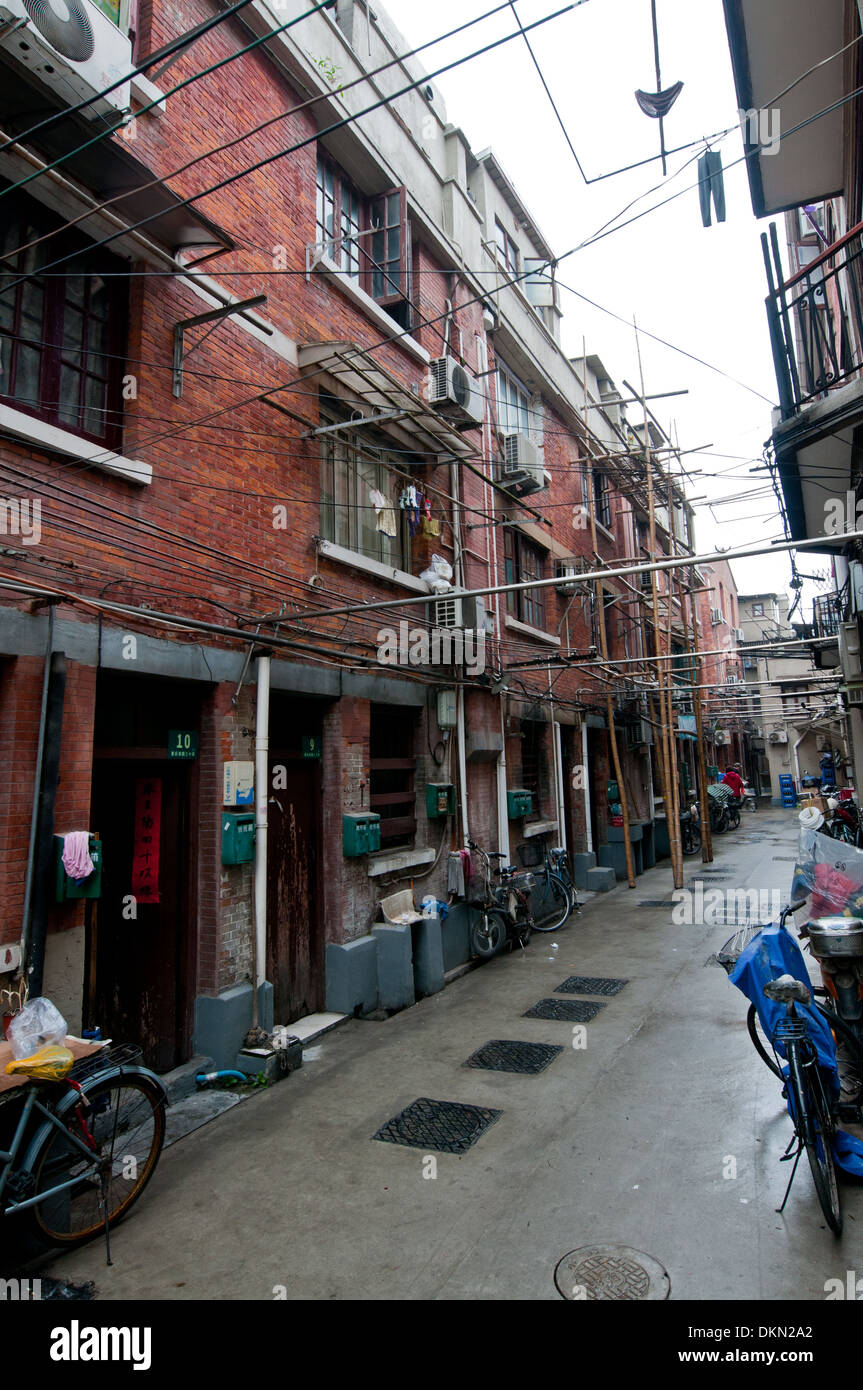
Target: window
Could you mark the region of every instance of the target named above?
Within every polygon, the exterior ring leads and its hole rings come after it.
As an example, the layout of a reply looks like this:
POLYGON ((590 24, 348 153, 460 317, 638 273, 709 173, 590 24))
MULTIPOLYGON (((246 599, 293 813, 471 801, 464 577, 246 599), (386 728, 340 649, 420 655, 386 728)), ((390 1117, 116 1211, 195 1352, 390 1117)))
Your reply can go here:
POLYGON ((317 166, 316 209, 316 243, 341 271, 395 316, 404 328, 410 327, 411 269, 411 243, 405 188, 398 188, 371 199, 363 197, 337 165, 319 154, 317 166))
MULTIPOLYGON (((597 522, 608 530, 612 529, 612 516, 610 480, 607 475, 596 469, 589 469, 590 474, 595 518, 597 522)), ((585 483, 588 470, 584 464, 583 496, 587 494, 585 483)))
POLYGON ((752 617, 759 617, 764 616, 764 608, 763 603, 753 603, 752 608, 752 617))
MULTIPOLYGON (((321 507, 320 520, 322 537, 348 549, 404 571, 411 571, 410 535, 406 513, 399 508, 400 480, 388 469, 386 450, 334 434, 321 436, 321 507)), ((321 414, 321 424, 337 422, 321 414)))
POLYGON ((129 34, 131 12, 133 7, 132 0, 93 0, 94 5, 113 22, 124 33, 129 34))
MULTIPOLYGON (((543 551, 532 544, 515 529, 506 526, 504 533, 505 583, 509 584, 529 581, 543 578, 545 556, 543 551)), ((542 629, 545 624, 544 589, 529 589, 507 594, 507 611, 512 617, 534 627, 542 629)))
POLYGON ((381 816, 381 849, 412 844, 416 832, 415 751, 417 715, 414 710, 373 704, 370 709, 370 809, 381 816))
POLYGON ((499 262, 511 276, 516 277, 519 273, 519 252, 516 243, 497 218, 495 224, 495 238, 499 262))
POLYGON ((499 430, 505 435, 519 433, 531 435, 531 419, 530 396, 526 389, 508 369, 498 362, 497 373, 497 389, 498 423, 499 430))
POLYGON ((118 448, 121 437, 121 386, 127 295, 124 263, 102 250, 90 252, 87 239, 75 233, 64 233, 25 251, 16 250, 57 227, 59 222, 29 198, 10 195, 0 234, 0 398, 35 416, 97 442, 118 448), (39 276, 39 267, 74 253, 74 257, 44 279, 39 276))
POLYGON ((521 725, 522 741, 522 786, 533 794, 533 810, 535 817, 542 820, 543 810, 550 800, 549 768, 545 745, 544 733, 547 726, 535 720, 524 720, 521 725))

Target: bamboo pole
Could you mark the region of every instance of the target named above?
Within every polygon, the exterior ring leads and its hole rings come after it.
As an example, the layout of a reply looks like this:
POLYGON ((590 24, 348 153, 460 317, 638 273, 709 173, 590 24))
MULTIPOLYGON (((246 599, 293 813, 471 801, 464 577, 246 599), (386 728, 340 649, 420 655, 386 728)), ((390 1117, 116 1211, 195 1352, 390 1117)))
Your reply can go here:
MULTIPOLYGON (((675 825, 680 839, 680 864, 681 884, 675 886, 682 886, 682 836, 680 830, 680 789, 674 717, 675 713, 672 692, 673 676, 667 682, 667 692, 669 723, 669 744, 671 764, 671 786, 675 825)), ((670 655, 672 648, 672 632, 674 589, 673 571, 666 578, 667 608, 666 649, 670 655)), ((668 522, 669 554, 670 558, 676 558, 677 550, 673 526, 673 481, 669 470, 667 477, 668 485, 668 522)))
MULTIPOLYGON (((702 859, 705 864, 713 861, 712 835, 709 812, 709 799, 707 793, 707 775, 704 745, 702 696, 699 683, 693 687, 694 706, 696 719, 697 749, 699 776, 699 797, 701 817, 702 841, 702 859)), ((699 632, 694 593, 690 591, 689 598, 692 624, 694 653, 697 663, 699 656, 699 632)))
MULTIPOLYGON (((614 721, 614 704, 610 684, 606 691, 607 720, 610 746, 621 803, 624 838, 624 845, 628 885, 633 890, 636 886, 636 882, 630 837, 630 826, 628 800, 622 773, 614 721)), ((608 660, 608 651, 603 582, 600 578, 596 584, 599 624, 600 645, 603 659, 608 660)), ((587 489, 588 506, 594 555, 598 557, 593 489, 590 485, 587 489)))
MULTIPOLYGON (((663 794, 674 883, 675 888, 683 888, 683 876, 679 821, 675 820, 673 801, 674 794, 671 784, 670 720, 667 711, 670 707, 670 696, 662 689, 660 663, 656 661, 656 678, 660 686, 659 701, 660 717, 662 725, 662 746, 665 769, 665 782, 663 794)), ((637 328, 634 323, 638 362, 639 366, 644 425, 644 449, 647 476, 650 562, 656 561, 656 528, 652 463, 647 408, 644 398, 644 384, 643 369, 637 328)), ((659 616, 657 572, 651 569, 651 587, 655 656, 659 655, 661 627, 659 616)))

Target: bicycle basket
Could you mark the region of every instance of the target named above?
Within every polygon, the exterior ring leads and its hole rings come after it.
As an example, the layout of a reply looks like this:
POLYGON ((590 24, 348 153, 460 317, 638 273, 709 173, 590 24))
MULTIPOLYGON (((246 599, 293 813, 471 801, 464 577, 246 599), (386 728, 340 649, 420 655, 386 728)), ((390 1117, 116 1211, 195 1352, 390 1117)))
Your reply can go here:
POLYGON ((762 929, 761 924, 750 924, 739 929, 710 959, 710 963, 720 964, 726 971, 730 975, 743 951, 749 946, 754 938, 762 929))
POLYGON ((545 854, 543 842, 532 841, 518 846, 517 851, 522 868, 534 868, 539 866, 544 862, 545 854))
POLYGON ((107 1069, 125 1065, 130 1066, 139 1064, 143 1058, 141 1048, 134 1044, 108 1044, 97 1051, 77 1060, 67 1079, 80 1083, 107 1069))
POLYGON ((520 873, 512 876, 506 883, 506 887, 514 889, 521 892, 531 892, 536 885, 536 881, 535 876, 531 873, 520 873))

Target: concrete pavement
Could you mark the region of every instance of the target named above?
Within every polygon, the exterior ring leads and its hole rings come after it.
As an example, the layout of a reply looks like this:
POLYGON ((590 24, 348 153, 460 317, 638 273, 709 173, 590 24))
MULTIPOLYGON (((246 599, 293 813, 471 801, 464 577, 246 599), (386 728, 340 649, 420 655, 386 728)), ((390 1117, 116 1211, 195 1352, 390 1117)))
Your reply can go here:
MULTIPOLYGON (((93 1278, 103 1299, 559 1299, 552 1275, 566 1252, 590 1244, 621 1244, 649 1253, 669 1271, 672 1299, 731 1300, 823 1299, 825 1281, 863 1267, 863 1191, 844 1185, 845 1234, 839 1242, 827 1231, 804 1160, 783 1216, 776 1215, 789 1168, 777 1162, 792 1133, 778 1085, 754 1053, 745 1028, 746 1001, 707 958, 731 934, 732 926, 676 925, 671 921, 671 872, 667 863, 593 901, 559 933, 534 937, 525 953, 501 957, 455 981, 442 993, 384 1022, 352 1020, 320 1040, 300 1071, 169 1149, 135 1212, 112 1238, 113 1268, 106 1268, 100 1242, 50 1262, 43 1272, 79 1284, 93 1278), (379 1127, 420 1096, 490 1107, 504 1112, 471 1149, 459 1157, 372 1140, 379 1127), (586 1047, 573 1047, 573 1023, 522 1016, 571 974, 625 978, 629 982, 586 1027, 586 1047), (474 1070, 462 1063, 491 1038, 562 1044, 563 1052, 536 1076, 474 1070)), ((740 831, 716 839, 716 860, 705 875, 700 858, 684 861, 687 885, 774 890, 787 902, 796 840, 796 814, 764 810, 744 816, 740 831)))

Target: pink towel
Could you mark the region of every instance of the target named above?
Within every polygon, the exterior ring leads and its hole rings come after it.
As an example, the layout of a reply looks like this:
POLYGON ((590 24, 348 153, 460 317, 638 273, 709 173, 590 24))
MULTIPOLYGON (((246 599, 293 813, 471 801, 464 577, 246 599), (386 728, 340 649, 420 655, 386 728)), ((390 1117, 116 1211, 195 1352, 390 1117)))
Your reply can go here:
POLYGON ((74 880, 79 881, 89 876, 95 869, 89 853, 89 831, 75 831, 67 834, 64 839, 64 847, 62 857, 63 866, 68 876, 74 880))

